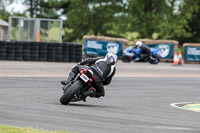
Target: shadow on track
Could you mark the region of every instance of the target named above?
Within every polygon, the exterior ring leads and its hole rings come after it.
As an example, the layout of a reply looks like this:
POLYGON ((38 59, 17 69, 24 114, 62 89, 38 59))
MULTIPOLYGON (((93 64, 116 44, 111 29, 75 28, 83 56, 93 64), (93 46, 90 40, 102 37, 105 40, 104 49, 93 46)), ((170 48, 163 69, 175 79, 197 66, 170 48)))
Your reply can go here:
MULTIPOLYGON (((104 105, 96 105, 88 104, 74 103, 69 103, 68 105, 64 105, 60 104, 61 106, 65 106, 70 107, 70 106, 73 107, 85 107, 98 108, 105 108, 110 109, 108 108, 112 109, 116 108, 115 109, 117 108, 122 108, 118 106, 104 105)), ((58 104, 57 103, 57 105, 58 105, 58 104)))
POLYGON ((76 106, 89 107, 96 107, 107 108, 109 106, 105 105, 97 105, 85 104, 75 103, 71 103, 68 105, 65 106, 76 106))

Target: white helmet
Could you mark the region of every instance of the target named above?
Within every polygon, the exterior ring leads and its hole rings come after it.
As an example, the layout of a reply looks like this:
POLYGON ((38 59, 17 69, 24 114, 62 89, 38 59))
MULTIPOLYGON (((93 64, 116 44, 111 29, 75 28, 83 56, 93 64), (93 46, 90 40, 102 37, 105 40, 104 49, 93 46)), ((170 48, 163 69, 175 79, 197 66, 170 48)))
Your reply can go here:
POLYGON ((106 54, 105 58, 107 59, 108 58, 112 58, 115 63, 116 63, 118 58, 117 55, 111 52, 110 52, 106 54))
POLYGON ((143 43, 141 41, 137 41, 135 44, 135 47, 139 48, 140 47, 141 47, 143 43))

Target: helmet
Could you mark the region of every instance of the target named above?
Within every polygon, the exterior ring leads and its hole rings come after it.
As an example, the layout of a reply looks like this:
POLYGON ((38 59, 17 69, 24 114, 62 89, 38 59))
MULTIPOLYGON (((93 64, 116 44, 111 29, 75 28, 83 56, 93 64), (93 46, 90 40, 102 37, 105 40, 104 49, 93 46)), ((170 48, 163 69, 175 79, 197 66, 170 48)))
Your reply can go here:
POLYGON ((110 52, 106 54, 105 58, 107 59, 108 58, 112 58, 115 63, 116 63, 118 58, 117 55, 111 52, 110 52))
POLYGON ((135 44, 135 47, 138 48, 142 46, 142 42, 141 41, 137 41, 135 44))

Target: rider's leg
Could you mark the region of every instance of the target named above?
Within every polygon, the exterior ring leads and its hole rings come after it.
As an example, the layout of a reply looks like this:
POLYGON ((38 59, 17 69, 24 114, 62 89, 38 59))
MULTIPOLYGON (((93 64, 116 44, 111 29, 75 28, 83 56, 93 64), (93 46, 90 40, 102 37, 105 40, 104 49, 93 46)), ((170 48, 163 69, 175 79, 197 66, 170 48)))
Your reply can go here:
POLYGON ((148 61, 149 55, 147 54, 141 54, 140 56, 143 61, 146 62, 148 61))
POLYGON ((67 80, 61 81, 62 86, 63 85, 67 85, 75 76, 76 75, 79 73, 79 68, 80 67, 76 66, 72 68, 71 72, 70 72, 67 80))
POLYGON ((83 101, 86 101, 86 98, 87 96, 94 97, 98 98, 103 97, 105 96, 105 92, 102 82, 93 82, 92 85, 95 89, 97 91, 91 91, 93 92, 89 91, 83 93, 83 101))
POLYGON ((95 81, 93 85, 92 83, 93 87, 97 90, 94 92, 94 97, 99 98, 100 97, 104 97, 105 95, 105 91, 103 85, 103 83, 102 82, 98 82, 96 83, 95 81))

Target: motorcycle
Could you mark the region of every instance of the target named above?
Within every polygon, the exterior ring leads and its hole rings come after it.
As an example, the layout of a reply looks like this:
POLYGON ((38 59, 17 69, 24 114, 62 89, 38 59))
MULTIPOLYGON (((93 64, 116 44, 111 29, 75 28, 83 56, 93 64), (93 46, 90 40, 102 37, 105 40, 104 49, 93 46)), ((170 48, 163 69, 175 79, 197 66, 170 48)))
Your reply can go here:
POLYGON ((97 91, 91 86, 91 82, 95 80, 94 75, 93 77, 93 72, 90 70, 86 69, 82 69, 75 77, 75 78, 62 88, 63 89, 63 93, 64 93, 60 99, 60 103, 64 105, 66 105, 70 103, 70 102, 85 101, 83 94, 83 93, 87 91, 92 91, 90 92, 97 91))
POLYGON ((159 51, 160 50, 155 48, 151 50, 151 55, 148 57, 143 58, 145 59, 141 59, 140 55, 139 57, 140 53, 140 48, 137 48, 132 51, 128 50, 125 51, 125 55, 122 56, 122 61, 125 62, 132 62, 130 61, 139 62, 149 62, 151 64, 158 64, 160 60, 158 56, 159 51))
POLYGON ((132 48, 129 48, 129 47, 125 49, 124 52, 126 54, 123 55, 121 60, 123 61, 121 62, 128 62, 128 63, 132 61, 135 55, 134 54, 132 48))

